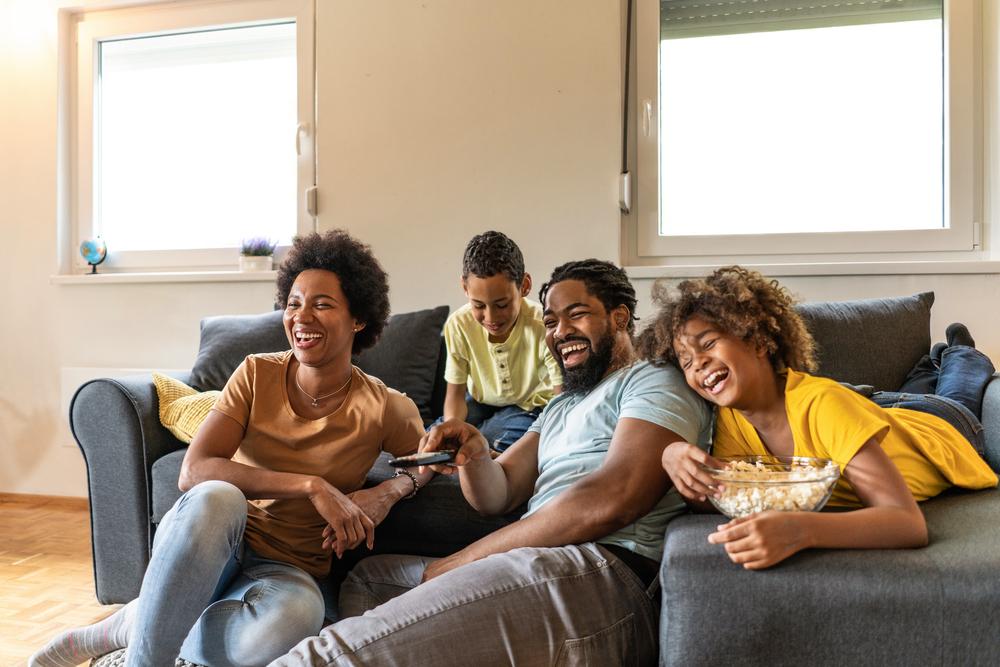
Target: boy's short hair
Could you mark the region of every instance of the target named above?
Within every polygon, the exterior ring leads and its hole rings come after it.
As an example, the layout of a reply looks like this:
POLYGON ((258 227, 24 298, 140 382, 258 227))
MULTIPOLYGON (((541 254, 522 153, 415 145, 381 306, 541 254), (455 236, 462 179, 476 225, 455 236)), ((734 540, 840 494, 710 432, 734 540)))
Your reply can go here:
POLYGON ((587 260, 572 261, 559 266, 554 269, 549 281, 543 284, 539 292, 539 297, 544 309, 547 293, 556 283, 566 280, 578 280, 584 283, 588 292, 602 302, 608 313, 622 304, 630 311, 627 330, 631 335, 634 331, 636 318, 635 313, 637 302, 634 288, 624 270, 609 262, 592 258, 587 260))
POLYGON ((519 286, 525 275, 524 259, 521 251, 515 242, 501 232, 491 230, 473 237, 466 246, 463 257, 462 280, 466 280, 470 274, 480 278, 488 278, 502 273, 519 286))
POLYGON ((777 370, 791 369, 813 372, 817 369, 815 341, 795 308, 795 301, 787 289, 774 280, 769 280, 759 273, 739 266, 730 266, 718 269, 705 279, 681 281, 673 294, 667 284, 658 281, 654 287, 653 298, 662 307, 656 318, 640 335, 637 346, 641 355, 656 364, 678 363, 673 344, 676 336, 688 320, 698 317, 715 326, 722 332, 733 335, 746 342, 766 350, 772 365, 777 370))

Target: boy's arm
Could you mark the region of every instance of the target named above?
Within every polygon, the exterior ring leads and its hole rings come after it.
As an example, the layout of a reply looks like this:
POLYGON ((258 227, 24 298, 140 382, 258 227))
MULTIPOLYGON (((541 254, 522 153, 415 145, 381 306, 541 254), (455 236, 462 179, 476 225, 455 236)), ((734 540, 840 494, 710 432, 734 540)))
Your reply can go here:
POLYGON ((844 477, 851 485, 865 507, 854 511, 838 513, 798 512, 764 512, 728 522, 709 537, 709 541, 725 545, 730 559, 748 569, 759 569, 771 566, 806 548, 908 548, 926 546, 928 537, 925 520, 901 474, 875 438, 865 443, 844 469, 844 477))
POLYGON ((454 419, 465 421, 468 414, 468 408, 465 397, 467 389, 465 384, 456 384, 449 382, 447 385, 444 403, 444 420, 454 419))

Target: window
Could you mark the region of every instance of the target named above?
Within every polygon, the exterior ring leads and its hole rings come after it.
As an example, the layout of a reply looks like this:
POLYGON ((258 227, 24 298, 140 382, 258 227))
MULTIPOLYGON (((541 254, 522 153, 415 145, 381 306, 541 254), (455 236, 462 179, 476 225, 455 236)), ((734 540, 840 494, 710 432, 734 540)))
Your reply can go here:
POLYGON ((226 3, 174 3, 80 14, 76 19, 76 120, 72 188, 75 243, 100 235, 109 248, 107 270, 234 268, 242 238, 265 236, 282 245, 314 227, 305 203, 305 191, 313 186, 315 173, 311 136, 313 121, 313 20, 310 0, 250 0, 226 3))
POLYGON ((636 255, 655 258, 771 256, 778 254, 820 261, 833 255, 893 258, 895 253, 966 252, 978 246, 975 196, 973 3, 932 0, 870 0, 866 2, 820 3, 784 0, 698 2, 693 0, 639 0, 636 24, 637 50, 637 172, 636 255))

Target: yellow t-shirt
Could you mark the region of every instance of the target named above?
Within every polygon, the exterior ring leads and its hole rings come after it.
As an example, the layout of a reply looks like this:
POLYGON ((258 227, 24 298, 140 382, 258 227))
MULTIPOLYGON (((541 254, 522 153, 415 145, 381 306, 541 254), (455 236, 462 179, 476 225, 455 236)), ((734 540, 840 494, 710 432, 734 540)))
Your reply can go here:
MULTIPOLYGON (((367 474, 382 450, 397 456, 415 451, 424 432, 419 412, 413 401, 354 367, 348 397, 334 413, 316 420, 305 419, 292 411, 285 380, 292 352, 249 355, 228 381, 213 409, 244 425, 244 437, 232 460, 246 465, 274 471, 318 475, 346 494, 362 488, 367 474)), ((331 552, 322 550, 322 532, 326 523, 307 498, 249 500, 245 540, 262 557, 292 564, 317 577, 325 576, 330 568, 331 552)))
MULTIPOLYGON (((829 458, 839 464, 841 472, 865 443, 874 437, 899 470, 915 499, 921 501, 935 496, 951 486, 976 489, 997 487, 998 478, 966 439, 946 421, 934 415, 902 408, 883 408, 832 380, 789 370, 785 389, 785 406, 794 442, 794 456, 829 458)), ((730 408, 719 408, 713 451, 715 457, 769 454, 754 427, 737 411, 730 408)), ((835 487, 828 504, 832 506, 858 507, 862 504, 847 481, 841 478, 835 487)))
POLYGON ((485 328, 475 320, 471 305, 464 305, 449 316, 444 328, 447 356, 444 378, 450 384, 465 384, 473 399, 483 404, 500 407, 515 405, 524 410, 545 406, 553 396, 553 386, 562 384, 561 370, 546 344, 541 305, 523 297, 518 319, 506 341, 502 343, 492 343, 485 328))

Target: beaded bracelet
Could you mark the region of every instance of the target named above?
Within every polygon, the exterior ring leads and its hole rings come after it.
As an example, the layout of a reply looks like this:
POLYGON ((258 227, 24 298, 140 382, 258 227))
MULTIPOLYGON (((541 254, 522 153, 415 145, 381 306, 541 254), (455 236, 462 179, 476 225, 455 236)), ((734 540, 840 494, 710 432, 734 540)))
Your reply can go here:
POLYGON ((403 498, 405 499, 412 499, 417 493, 420 488, 420 485, 415 475, 405 468, 399 468, 393 477, 397 477, 404 475, 409 478, 413 485, 413 489, 411 493, 403 498))

